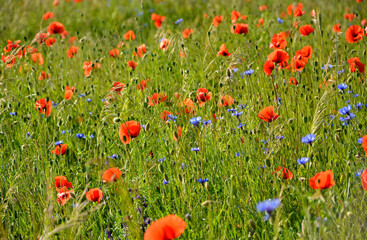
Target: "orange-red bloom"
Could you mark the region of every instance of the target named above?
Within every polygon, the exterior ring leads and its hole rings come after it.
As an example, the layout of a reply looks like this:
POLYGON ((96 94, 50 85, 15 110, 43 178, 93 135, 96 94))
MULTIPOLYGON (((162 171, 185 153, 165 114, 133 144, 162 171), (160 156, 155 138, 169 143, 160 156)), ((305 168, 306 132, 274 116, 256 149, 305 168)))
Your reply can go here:
POLYGON ((263 120, 267 122, 271 122, 276 120, 279 116, 279 115, 274 112, 274 108, 273 106, 270 106, 266 107, 259 112, 258 117, 262 120, 263 120))
POLYGON ((213 22, 212 22, 215 27, 218 27, 223 20, 223 17, 219 15, 217 17, 216 15, 213 19, 213 22))
POLYGON ((247 34, 248 32, 248 24, 238 23, 236 24, 234 24, 231 28, 231 33, 236 34, 247 34))
POLYGON ((309 25, 304 25, 299 28, 299 31, 302 36, 306 36, 312 33, 313 31, 314 33, 314 29, 311 27, 310 23, 309 25))
POLYGON ((188 28, 184 30, 183 29, 182 35, 184 39, 185 39, 189 38, 192 33, 193 33, 193 29, 189 28, 191 29, 188 28))
POLYGON ((46 74, 45 71, 42 71, 40 76, 39 76, 38 80, 42 80, 46 79, 50 77, 50 74, 46 74))
POLYGON ((77 37, 75 36, 71 36, 73 37, 70 37, 68 42, 69 44, 73 44, 77 39, 77 37))
POLYGON ((67 57, 69 58, 73 58, 77 53, 78 49, 79 48, 75 46, 71 46, 71 47, 67 49, 66 54, 67 52, 67 57))
POLYGON ((361 180, 362 186, 364 190, 367 190, 367 169, 366 169, 362 172, 361 176, 361 180))
POLYGON ((47 38, 47 40, 45 42, 46 46, 50 47, 51 46, 56 42, 56 39, 52 37, 51 37, 47 38))
POLYGON ((289 84, 294 85, 298 85, 298 81, 293 77, 295 76, 291 76, 289 80, 289 84))
POLYGON ((272 38, 272 40, 270 44, 269 43, 269 48, 278 49, 285 49, 286 45, 287 47, 287 42, 285 38, 284 39, 283 35, 279 34, 274 34, 272 38))
POLYGON ((276 169, 276 174, 277 176, 282 178, 286 180, 289 180, 293 178, 293 176, 292 172, 288 169, 284 167, 280 166, 276 169))
POLYGON ((281 49, 277 49, 268 55, 268 60, 272 61, 274 64, 278 64, 282 67, 283 67, 287 66, 289 58, 289 56, 287 52, 281 49))
POLYGON ((269 60, 265 62, 263 66, 264 73, 268 76, 270 76, 275 67, 274 63, 270 60, 269 60))
POLYGON ((94 202, 102 203, 101 202, 102 198, 103 200, 103 195, 102 190, 101 190, 98 188, 92 188, 94 189, 90 189, 86 194, 87 201, 88 200, 94 202))
POLYGON ((132 61, 128 61, 128 67, 134 70, 138 64, 137 62, 132 61))
POLYGON ((260 18, 257 23, 256 27, 258 28, 264 25, 264 19, 262 18, 260 18))
POLYGON ((168 111, 163 111, 162 113, 161 111, 160 117, 163 121, 167 121, 169 119, 169 115, 173 114, 172 113, 168 111))
POLYGON ((102 177, 103 183, 112 182, 116 182, 120 177, 122 173, 123 172, 118 169, 120 168, 115 167, 114 168, 110 168, 103 172, 102 177))
POLYGON ((340 32, 341 30, 341 25, 339 24, 337 24, 333 26, 333 32, 336 33, 340 32))
POLYGON ((218 105, 221 107, 229 106, 233 105, 234 101, 234 99, 229 95, 224 95, 220 100, 218 105))
POLYGON ((242 20, 246 20, 247 16, 245 15, 243 15, 241 16, 240 12, 233 10, 231 14, 231 23, 235 23, 238 19, 239 18, 244 19, 242 20))
POLYGON ((140 80, 142 81, 138 84, 137 89, 143 91, 147 88, 147 82, 150 80, 148 79, 144 80, 140 80))
POLYGON ((228 52, 226 45, 224 43, 220 46, 220 50, 217 54, 217 56, 221 55, 224 56, 228 56, 232 55, 228 52))
POLYGON ((186 222, 178 216, 171 214, 152 223, 148 228, 144 235, 144 240, 169 240, 177 238, 185 231, 186 227, 186 222))
POLYGON ((351 25, 347 30, 345 34, 346 41, 349 43, 355 43, 361 40, 362 40, 363 36, 364 33, 362 28, 360 26, 356 25, 351 25))
POLYGON ((179 125, 176 130, 176 132, 173 132, 173 139, 176 141, 182 137, 182 129, 179 125))
POLYGON ((48 26, 47 31, 50 34, 60 34, 64 33, 65 29, 63 24, 59 22, 53 22, 48 26))
POLYGON ((260 11, 264 11, 268 9, 268 6, 267 5, 263 5, 259 7, 259 9, 260 11))
POLYGON ((184 108, 185 112, 190 115, 195 114, 195 107, 194 103, 190 98, 186 98, 183 103, 179 103, 180 107, 184 108))
POLYGON ((86 61, 85 61, 82 68, 84 69, 84 75, 86 76, 90 76, 91 74, 92 69, 99 69, 101 66, 102 65, 98 63, 94 63, 86 61))
POLYGON ((166 95, 164 95, 161 93, 155 93, 148 97, 149 99, 149 105, 151 106, 155 106, 159 103, 166 101, 166 95))
POLYGON ((46 20, 54 17, 54 14, 51 12, 46 12, 43 16, 43 20, 46 20))
POLYGON ((47 117, 50 115, 52 106, 52 102, 50 99, 47 103, 46 100, 47 99, 39 99, 38 101, 37 99, 35 106, 35 110, 38 110, 41 114, 45 114, 46 118, 47 117))
POLYGON ((163 38, 160 43, 160 49, 164 50, 162 51, 167 51, 168 47, 170 43, 170 41, 168 40, 169 39, 163 38))
POLYGON ((67 178, 64 176, 57 176, 53 179, 55 180, 55 184, 54 184, 56 189, 63 188, 61 187, 73 188, 72 183, 67 181, 67 178))
POLYGON ((145 44, 141 44, 143 45, 138 46, 136 50, 136 52, 134 52, 134 56, 139 56, 141 59, 146 52, 146 48, 145 44))
POLYGON ((7 40, 7 45, 8 46, 4 47, 4 52, 7 53, 13 50, 14 49, 18 48, 20 47, 19 43, 22 41, 18 40, 17 40, 13 42, 11 40, 7 40))
POLYGON ((351 21, 357 17, 352 13, 346 13, 344 16, 344 18, 350 21, 351 21))
POLYGON ((114 82, 113 84, 113 88, 110 89, 110 91, 121 93, 119 92, 123 91, 126 86, 124 83, 118 82, 114 82))
POLYGON ((362 137, 362 146, 365 152, 366 158, 367 156, 367 135, 366 135, 362 137))
POLYGON ((348 63, 350 64, 350 71, 352 72, 356 72, 356 66, 357 68, 360 73, 364 73, 365 71, 365 64, 364 64, 360 61, 359 57, 356 57, 348 59, 348 63))
POLYGON ((165 16, 161 16, 154 13, 152 13, 151 17, 151 21, 152 20, 154 21, 154 25, 158 28, 160 28, 162 24, 162 23, 165 19, 165 16))
POLYGON ((119 135, 120 139, 123 144, 129 144, 132 140, 133 139, 139 135, 141 128, 140 124, 138 122, 134 121, 128 121, 124 123, 123 123, 120 128, 119 131, 119 135))
POLYGON ((39 65, 43 65, 44 61, 43 57, 41 53, 33 53, 31 56, 33 62, 37 63, 37 61, 39 65))
POLYGON ((53 149, 51 153, 54 154, 58 155, 62 155, 66 154, 67 150, 67 145, 65 144, 59 144, 61 145, 57 145, 54 150, 53 149))
POLYGON ((310 177, 309 183, 310 187, 314 189, 323 189, 330 188, 335 185, 333 172, 331 170, 327 170, 327 171, 317 173, 316 175, 311 178, 310 177))
POLYGON ((197 97, 196 95, 197 100, 197 104, 198 103, 200 107, 203 107, 207 101, 209 101, 211 99, 212 93, 207 91, 209 90, 205 88, 199 88, 197 91, 197 97))
POLYGON ((72 190, 70 191, 67 187, 63 187, 59 189, 57 189, 58 193, 57 198, 57 202, 62 206, 64 206, 71 197, 71 194, 69 193, 74 193, 74 191, 72 190))
POLYGON ((75 90, 73 86, 70 90, 70 88, 71 87, 67 86, 65 88, 65 93, 64 98, 68 100, 71 100, 74 90, 75 90))
POLYGON ((119 58, 120 50, 116 48, 117 49, 113 49, 109 51, 109 55, 112 57, 117 58, 119 58))
POLYGON ((8 69, 12 68, 12 67, 16 62, 16 57, 13 55, 7 55, 9 56, 2 55, 1 57, 3 62, 7 65, 6 68, 10 68, 8 69))
POLYGON ((135 38, 135 33, 131 30, 130 30, 124 34, 123 37, 125 40, 134 40, 135 38))
MULTIPOLYGON (((311 58, 313 51, 311 46, 308 45, 304 47, 300 50, 300 52, 304 58, 309 59, 311 58)), ((298 50, 297 52, 299 52, 298 50)))

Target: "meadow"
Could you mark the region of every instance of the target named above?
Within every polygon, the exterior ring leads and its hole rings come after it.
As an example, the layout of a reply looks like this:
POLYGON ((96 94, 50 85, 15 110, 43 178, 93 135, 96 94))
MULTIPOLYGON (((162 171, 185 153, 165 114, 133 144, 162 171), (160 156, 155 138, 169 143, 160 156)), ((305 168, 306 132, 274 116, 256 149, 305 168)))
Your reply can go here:
POLYGON ((312 0, 303 2, 266 0, 181 0, 151 0, 0 0, 1 44, 0 87, 0 239, 7 239, 238 239, 367 239, 366 195, 367 185, 367 85, 364 71, 367 60, 367 2, 360 0, 312 0))

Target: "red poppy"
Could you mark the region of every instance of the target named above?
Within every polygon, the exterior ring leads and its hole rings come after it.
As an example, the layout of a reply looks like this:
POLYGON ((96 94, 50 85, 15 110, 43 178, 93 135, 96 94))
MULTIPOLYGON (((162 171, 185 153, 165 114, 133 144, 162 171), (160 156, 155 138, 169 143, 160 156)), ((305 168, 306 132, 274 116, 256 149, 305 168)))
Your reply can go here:
POLYGON ((333 26, 333 32, 337 33, 341 31, 341 25, 339 24, 337 24, 333 26))
POLYGON ((301 16, 306 12, 301 10, 303 10, 303 5, 302 3, 298 3, 297 5, 294 4, 288 5, 287 9, 287 13, 290 17, 293 13, 294 16, 301 16))
POLYGON ((231 23, 235 23, 238 19, 239 18, 244 19, 242 20, 246 20, 247 16, 245 15, 243 15, 241 16, 240 12, 233 10, 231 14, 231 23))
POLYGON ((266 107, 259 112, 258 117, 262 120, 266 121, 267 122, 272 122, 276 120, 279 116, 279 115, 274 112, 274 108, 273 106, 270 106, 266 107))
POLYGON ((120 139, 123 144, 129 144, 132 140, 133 139, 139 135, 141 128, 140 124, 138 122, 134 121, 128 121, 124 123, 123 123, 120 128, 119 131, 119 135, 120 139))
POLYGON ((364 190, 367 190, 367 169, 366 169, 362 172, 361 176, 361 180, 362 186, 364 190))
POLYGON ((128 61, 128 67, 134 70, 138 64, 137 62, 132 61, 128 61))
POLYGON ((18 48, 20 47, 19 43, 22 41, 18 40, 17 40, 13 42, 11 40, 7 40, 7 45, 8 46, 4 47, 4 52, 7 53, 13 50, 14 49, 18 48))
POLYGON ((192 33, 193 33, 193 29, 189 28, 191 29, 188 28, 184 30, 183 29, 182 35, 184 39, 185 39, 189 38, 192 33))
POLYGON ((64 98, 68 100, 71 100, 73 94, 75 89, 74 88, 73 86, 70 90, 70 88, 71 87, 67 86, 65 88, 65 93, 64 98))
POLYGON ((131 30, 130 30, 124 34, 123 37, 125 40, 134 40, 135 39, 135 35, 133 31, 131 30))
POLYGON ((327 170, 327 171, 317 173, 316 175, 311 178, 310 177, 309 183, 310 187, 314 189, 323 189, 330 188, 335 185, 333 172, 331 170, 327 170))
POLYGON ((59 35, 63 38, 61 39, 65 39, 68 35, 69 34, 68 31, 64 30, 66 31, 64 31, 59 35))
POLYGON ((101 202, 102 198, 103 200, 103 195, 102 191, 98 188, 92 188, 94 189, 90 189, 86 194, 86 195, 87 200, 94 202, 102 203, 101 202))
POLYGON ((268 55, 268 60, 272 61, 274 64, 278 64, 282 67, 284 67, 288 64, 289 56, 287 52, 281 49, 277 49, 272 52, 272 53, 268 55))
POLYGON ((168 111, 163 111, 162 113, 161 111, 160 117, 163 121, 167 121, 169 119, 169 115, 172 115, 172 113, 168 111))
POLYGON ((362 137, 362 146, 365 152, 366 158, 367 156, 367 135, 366 135, 362 137))
POLYGON ((223 96, 222 96, 221 100, 220 100, 218 105, 221 107, 229 106, 233 105, 234 101, 234 99, 229 95, 225 95, 223 96))
POLYGON ((63 188, 61 187, 73 188, 72 183, 67 181, 67 177, 63 176, 57 176, 53 179, 55 180, 55 184, 54 184, 56 189, 63 188))
POLYGON ((134 52, 134 56, 139 56, 141 59, 146 52, 146 48, 145 44, 141 44, 143 45, 138 46, 136 52, 134 52))
POLYGON ((184 108, 185 112, 190 115, 195 114, 195 107, 194 103, 190 98, 186 98, 183 103, 179 103, 180 107, 184 108))
POLYGON ((223 21, 223 17, 219 15, 214 17, 212 22, 215 27, 218 27, 221 23, 223 21))
POLYGON ((125 87, 126 89, 126 85, 124 83, 118 82, 114 82, 113 84, 113 88, 110 89, 110 91, 117 92, 119 93, 124 90, 125 87))
POLYGON ((144 240, 169 240, 177 238, 185 231, 186 227, 186 222, 178 216, 171 214, 152 223, 147 229, 144 235, 144 240))
POLYGON ((103 183, 112 182, 116 182, 120 177, 122 173, 123 172, 118 169, 120 168, 115 167, 114 168, 110 168, 103 172, 102 177, 103 183))
POLYGON ((361 22, 362 27, 365 27, 363 26, 367 25, 367 20, 366 19, 362 19, 361 22))
POLYGON ((346 40, 349 43, 355 43, 361 40, 362 40, 364 34, 363 30, 360 26, 356 25, 351 25, 347 30, 345 34, 346 40))
POLYGON ((43 16, 43 20, 46 20, 54 17, 54 14, 51 12, 46 12, 43 16))
POLYGON ((73 190, 69 190, 67 187, 63 187, 59 189, 57 189, 58 193, 57 198, 57 202, 62 206, 64 206, 71 197, 71 194, 69 193, 74 193, 74 191, 73 190))
POLYGON ((55 7, 58 6, 59 2, 59 0, 54 0, 53 4, 55 7))
POLYGON ((50 47, 51 46, 56 42, 56 39, 52 37, 51 37, 47 38, 47 40, 45 42, 46 46, 50 47))
POLYGON ((147 82, 150 80, 148 79, 144 80, 141 80, 141 81, 137 87, 138 90, 144 91, 147 87, 147 82))
POLYGON ((294 10, 294 16, 297 17, 301 16, 306 13, 304 12, 306 11, 302 11, 303 9, 303 5, 301 6, 297 6, 294 10))
POLYGON ((67 150, 67 145, 65 144, 59 144, 61 145, 57 145, 54 150, 53 149, 51 153, 54 154, 58 155, 62 155, 66 154, 67 150))
POLYGON ((77 39, 77 37, 75 36, 71 36, 73 37, 70 37, 68 42, 69 44, 73 44, 77 39))
POLYGON ((220 50, 217 54, 217 56, 221 55, 224 56, 228 56, 232 55, 228 52, 226 45, 224 43, 220 46, 220 50))
POLYGON ((350 21, 353 21, 354 18, 355 20, 356 16, 352 13, 346 13, 344 16, 344 18, 350 21))
POLYGON ((170 43, 170 41, 168 40, 169 39, 163 38, 160 43, 160 49, 164 50, 162 51, 167 51, 168 47, 170 43))
POLYGON ((293 77, 295 76, 291 76, 289 80, 289 84, 294 85, 298 85, 298 81, 293 77))
POLYGON ((313 31, 314 33, 314 29, 310 26, 312 25, 304 25, 300 27, 299 30, 299 31, 302 36, 306 36, 312 33, 313 31))
POLYGON ((304 57, 302 50, 298 50, 293 58, 291 63, 292 71, 297 71, 299 72, 303 70, 308 61, 308 59, 304 57))
POLYGON ((109 51, 109 55, 112 57, 117 58, 119 58, 120 50, 118 49, 113 49, 109 51))
POLYGON ((77 53, 78 49, 79 48, 75 46, 71 46, 71 47, 67 49, 66 54, 67 52, 67 57, 69 58, 73 58, 77 53))
POLYGON ((204 13, 203 16, 203 18, 207 18, 208 14, 207 16, 207 13, 204 13))
POLYGON ((1 57, 3 62, 6 64, 6 68, 10 68, 8 69, 12 68, 12 67, 16 62, 16 57, 13 55, 7 55, 9 56, 2 55, 1 57))
POLYGON ((212 93, 207 91, 209 90, 205 88, 199 88, 197 91, 197 97, 196 95, 197 100, 197 104, 198 103, 200 107, 203 107, 207 101, 209 101, 211 99, 212 93))
POLYGON ((176 141, 182 137, 182 129, 179 125, 176 130, 176 132, 173 132, 173 137, 174 141, 176 141))
POLYGON ((308 45, 304 47, 300 50, 302 52, 300 52, 304 58, 309 59, 311 58, 313 51, 311 46, 308 45))
POLYGON ((257 23, 256 27, 258 28, 264 25, 264 19, 262 18, 260 18, 257 23))
POLYGON ((269 76, 270 76, 275 67, 274 63, 272 61, 268 60, 269 61, 266 61, 263 67, 264 73, 269 76))
POLYGON ((39 76, 38 80, 42 80, 46 79, 50 77, 50 75, 45 73, 45 71, 42 71, 40 76, 39 76))
POLYGON ((293 176, 292 172, 288 169, 284 167, 280 166, 276 169, 276 174, 277 176, 282 178, 286 180, 289 180, 293 178, 293 176))
POLYGON ((155 106, 159 103, 166 101, 166 95, 164 95, 161 93, 155 93, 147 98, 149 98, 149 105, 151 106, 155 106))
POLYGON ((154 21, 154 25, 158 28, 160 28, 162 24, 162 23, 165 19, 165 16, 161 16, 154 13, 152 13, 151 17, 151 21, 152 20, 154 21))
POLYGON ((287 42, 285 38, 281 35, 277 34, 274 34, 272 38, 272 40, 270 44, 269 43, 269 48, 278 49, 285 49, 286 45, 287 47, 287 42))
POLYGON ((259 9, 260 11, 264 11, 268 9, 268 6, 267 5, 263 5, 259 7, 259 9))
POLYGON ((365 64, 364 64, 360 61, 359 57, 356 57, 348 59, 348 63, 350 64, 350 68, 349 68, 351 72, 356 72, 356 66, 357 68, 360 73, 364 73, 365 71, 365 64))
POLYGON ((231 28, 231 33, 236 34, 247 34, 248 32, 248 24, 238 23, 239 24, 234 24, 231 28))
POLYGON ((44 61, 43 57, 41 53, 33 53, 31 56, 33 62, 37 63, 38 61, 38 65, 43 65, 44 61))
POLYGON ((38 111, 42 114, 45 114, 46 118, 47 117, 50 115, 52 106, 52 102, 50 99, 47 103, 46 100, 47 99, 39 99, 38 101, 37 99, 35 106, 35 110, 40 110, 38 111))
POLYGON ((50 34, 59 34, 64 33, 65 29, 62 23, 58 22, 52 22, 47 28, 47 32, 50 34))
POLYGON ((316 18, 317 14, 315 10, 313 10, 315 9, 311 10, 310 15, 314 18, 316 18))
POLYGON ((101 66, 102 65, 98 63, 94 63, 86 61, 85 61, 82 68, 84 69, 84 75, 86 76, 90 76, 91 74, 92 69, 99 69, 101 66))

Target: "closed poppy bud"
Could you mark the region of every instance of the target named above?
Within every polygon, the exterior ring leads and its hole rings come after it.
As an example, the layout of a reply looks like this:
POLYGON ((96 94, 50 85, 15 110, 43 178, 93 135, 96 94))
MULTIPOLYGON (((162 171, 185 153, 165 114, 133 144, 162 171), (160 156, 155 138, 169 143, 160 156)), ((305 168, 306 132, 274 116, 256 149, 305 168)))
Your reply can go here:
POLYGON ((117 167, 113 167, 115 168, 110 168, 107 170, 103 172, 102 179, 104 183, 110 182, 114 182, 118 180, 120 177, 122 173, 117 167))
POLYGON ((102 199, 103 199, 103 195, 102 191, 98 188, 92 188, 94 189, 90 189, 86 194, 86 196, 87 200, 95 202, 101 203, 102 199))

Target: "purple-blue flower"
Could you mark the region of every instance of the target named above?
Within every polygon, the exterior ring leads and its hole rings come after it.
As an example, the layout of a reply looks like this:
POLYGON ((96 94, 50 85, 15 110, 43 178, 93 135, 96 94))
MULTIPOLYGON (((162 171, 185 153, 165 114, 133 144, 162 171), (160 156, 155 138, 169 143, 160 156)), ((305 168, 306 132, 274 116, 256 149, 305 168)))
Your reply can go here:
POLYGON ((306 135, 307 136, 301 138, 301 142, 303 143, 310 144, 314 141, 315 141, 315 135, 313 134, 310 134, 306 135))
POLYGON ((297 161, 299 165, 306 164, 309 160, 309 158, 305 157, 301 157, 303 158, 297 159, 297 161))
POLYGON ((344 83, 342 83, 337 86, 338 89, 343 91, 344 90, 348 87, 348 85, 344 83))

